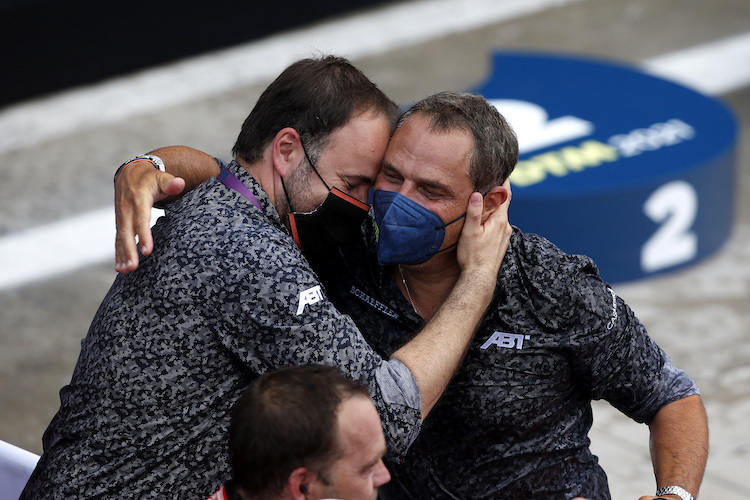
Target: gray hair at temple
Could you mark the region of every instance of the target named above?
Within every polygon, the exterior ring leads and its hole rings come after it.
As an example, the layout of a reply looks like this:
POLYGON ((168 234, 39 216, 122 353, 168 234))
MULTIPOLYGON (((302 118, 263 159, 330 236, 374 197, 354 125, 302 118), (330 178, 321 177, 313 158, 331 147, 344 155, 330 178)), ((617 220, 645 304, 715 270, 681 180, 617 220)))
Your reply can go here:
POLYGON ((476 191, 485 192, 495 186, 502 185, 512 172, 518 160, 518 142, 515 134, 510 126, 496 108, 480 95, 464 92, 447 91, 434 94, 415 103, 402 115, 397 124, 397 129, 411 116, 417 113, 424 113, 430 118, 430 130, 436 129, 447 131, 458 129, 470 132, 474 140, 474 147, 470 158, 469 173, 476 191))

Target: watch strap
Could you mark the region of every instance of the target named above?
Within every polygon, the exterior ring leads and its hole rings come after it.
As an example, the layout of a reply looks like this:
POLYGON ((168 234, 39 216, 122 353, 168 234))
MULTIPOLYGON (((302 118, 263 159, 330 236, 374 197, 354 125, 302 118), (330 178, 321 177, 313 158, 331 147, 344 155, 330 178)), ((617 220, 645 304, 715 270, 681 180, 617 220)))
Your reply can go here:
POLYGON ((683 500, 696 500, 694 496, 682 487, 678 486, 667 486, 656 490, 656 497, 667 494, 673 494, 679 496, 683 500))
POLYGON ((165 166, 163 160, 157 156, 153 155, 143 154, 145 155, 139 155, 125 162, 119 166, 114 175, 114 181, 116 182, 117 177, 124 168, 131 163, 135 161, 141 160, 145 160, 151 162, 154 167, 158 170, 162 172, 166 172, 165 166))

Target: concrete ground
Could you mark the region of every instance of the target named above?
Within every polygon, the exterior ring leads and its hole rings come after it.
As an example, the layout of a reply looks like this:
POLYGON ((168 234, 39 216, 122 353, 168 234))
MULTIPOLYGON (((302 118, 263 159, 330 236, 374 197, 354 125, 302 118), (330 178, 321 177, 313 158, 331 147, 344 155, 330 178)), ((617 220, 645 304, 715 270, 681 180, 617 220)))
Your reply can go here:
MULTIPOLYGON (((711 430, 711 454, 700 497, 737 500, 750 498, 750 485, 745 479, 750 466, 750 183, 750 88, 746 85, 720 96, 735 112, 742 126, 737 182, 738 197, 734 230, 728 243, 713 256, 687 269, 660 277, 615 286, 676 364, 688 371, 698 382, 709 414, 711 430)), ((492 50, 510 48, 551 50, 636 63, 671 52, 750 32, 750 2, 741 0, 584 0, 553 6, 511 20, 441 35, 427 42, 354 59, 355 63, 396 101, 404 104, 438 90, 471 88, 485 80, 492 50)), ((112 172, 123 160, 162 145, 187 144, 227 158, 239 126, 266 82, 231 89, 89 129, 80 129, 26 146, 11 147, 0 150, 0 239, 27 229, 112 205, 112 172)), ((0 438, 40 454, 42 434, 59 405, 58 390, 68 382, 89 323, 115 275, 112 258, 60 276, 0 290, 0 438)), ((629 421, 606 404, 596 403, 592 444, 609 476, 614 499, 635 499, 654 490, 654 482, 649 457, 647 428, 629 421)), ((19 258, 19 266, 59 260, 65 246, 51 245, 33 262, 19 258)), ((409 22, 391 29, 410 30, 409 22)))

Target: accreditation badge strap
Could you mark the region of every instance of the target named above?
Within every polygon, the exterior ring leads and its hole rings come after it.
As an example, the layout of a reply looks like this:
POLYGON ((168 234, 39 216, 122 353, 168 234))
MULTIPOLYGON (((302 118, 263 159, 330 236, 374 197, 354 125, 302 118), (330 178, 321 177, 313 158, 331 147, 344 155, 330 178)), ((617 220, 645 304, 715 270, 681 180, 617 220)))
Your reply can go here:
POLYGON ((245 184, 239 180, 235 175, 226 168, 222 168, 221 173, 217 176, 218 180, 231 189, 235 190, 249 200, 262 212, 264 212, 258 200, 245 184))

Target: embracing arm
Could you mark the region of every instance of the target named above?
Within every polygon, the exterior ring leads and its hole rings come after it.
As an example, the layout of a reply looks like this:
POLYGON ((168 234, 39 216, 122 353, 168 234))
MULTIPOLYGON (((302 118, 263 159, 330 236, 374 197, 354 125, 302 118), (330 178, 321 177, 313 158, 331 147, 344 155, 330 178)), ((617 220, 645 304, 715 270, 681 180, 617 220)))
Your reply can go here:
MULTIPOLYGON (((692 395, 673 402, 661 408, 649 425, 651 434, 651 454, 658 488, 669 486, 680 486, 697 498, 706 465, 708 450, 708 427, 706 411, 699 395, 692 395)), ((662 497, 679 500, 679 495, 662 495, 662 497)), ((651 499, 656 497, 644 496, 641 500, 651 499)))
POLYGON ((485 222, 481 223, 482 209, 482 198, 480 193, 473 193, 470 199, 465 223, 458 249, 458 257, 462 272, 452 291, 435 315, 413 339, 394 353, 391 357, 399 360, 410 369, 419 387, 422 403, 422 419, 424 419, 437 402, 457 370, 490 303, 494 294, 498 272, 509 243, 512 230, 507 218, 510 196, 508 190, 508 199, 485 222))
POLYGON ((153 249, 153 242, 150 226, 151 210, 152 206, 162 206, 196 187, 209 178, 219 173, 219 168, 215 160, 209 155, 194 149, 182 146, 172 146, 154 150, 149 153, 162 159, 166 168, 166 174, 156 170, 148 160, 140 160, 129 163, 119 174, 115 180, 116 244, 116 271, 125 273, 135 270, 138 266, 138 254, 134 237, 138 236, 141 249, 144 255, 149 255, 153 249))
MULTIPOLYGON (((481 193, 474 193, 470 198, 466 221, 458 248, 458 255, 461 273, 452 292, 433 318, 413 340, 394 353, 393 357, 408 367, 419 387, 422 403, 422 418, 426 417, 454 375, 493 296, 498 271, 509 242, 512 229, 508 221, 509 187, 507 183, 502 189, 508 193, 504 203, 482 223, 483 206, 481 193)), ((219 173, 218 165, 211 156, 188 147, 168 147, 151 152, 162 159, 168 173, 160 173, 147 161, 134 163, 120 173, 115 186, 118 235, 116 241, 117 271, 125 273, 138 268, 138 256, 135 245, 135 235, 139 237, 142 251, 146 256, 150 253, 153 245, 149 223, 151 206, 157 202, 195 187, 206 179, 219 173), (175 176, 185 177, 186 185, 175 187, 175 176)))

